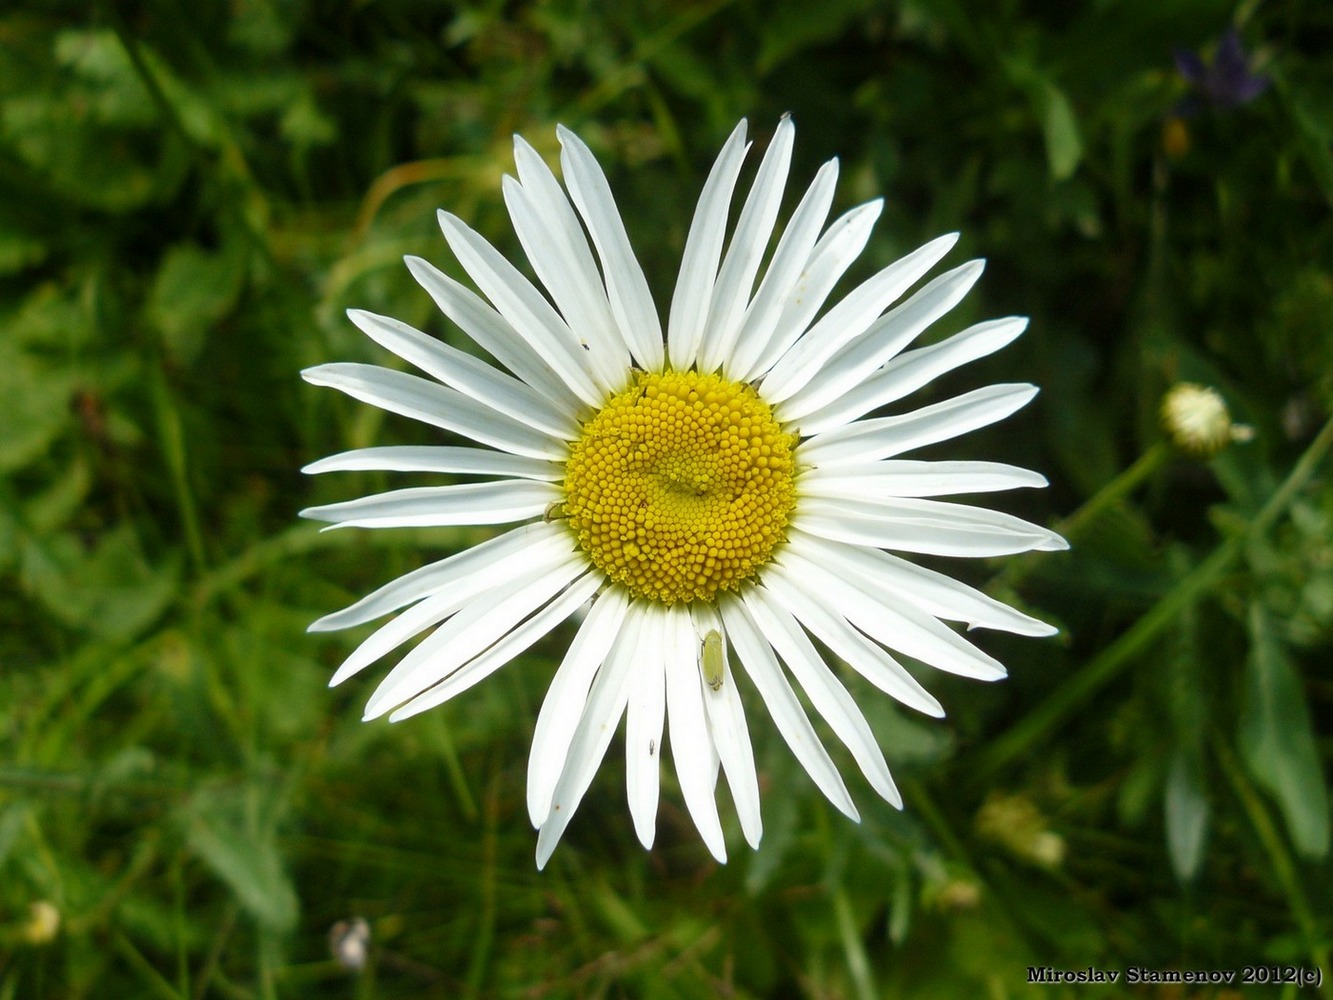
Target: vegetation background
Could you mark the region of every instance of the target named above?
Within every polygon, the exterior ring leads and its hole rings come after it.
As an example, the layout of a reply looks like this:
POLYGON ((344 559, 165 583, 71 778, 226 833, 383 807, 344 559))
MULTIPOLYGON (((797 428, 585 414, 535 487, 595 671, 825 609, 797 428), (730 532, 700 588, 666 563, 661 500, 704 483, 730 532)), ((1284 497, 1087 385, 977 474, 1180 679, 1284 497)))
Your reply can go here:
POLYGON ((549 0, 196 0, 9 0, 0 11, 0 991, 0 998, 755 997, 1328 997, 1333 925, 1327 775, 1333 748, 1333 428, 1333 6, 1321 0, 1123 0, 1052 4, 1022 0, 549 0), (750 713, 764 785, 765 842, 752 854, 732 828, 730 864, 711 862, 666 775, 657 849, 639 849, 623 803, 623 761, 614 749, 547 872, 536 873, 523 800, 530 727, 566 635, 563 631, 457 702, 397 726, 358 721, 372 681, 324 687, 356 636, 305 634, 308 622, 433 556, 483 538, 478 531, 328 533, 295 521, 296 510, 388 486, 370 473, 305 480, 302 464, 353 445, 424 440, 424 431, 300 382, 299 369, 328 360, 388 361, 341 314, 350 305, 389 313, 458 341, 400 262, 410 252, 453 268, 433 216, 444 205, 518 257, 498 189, 517 130, 553 158, 557 121, 579 130, 605 164, 654 288, 665 300, 697 192, 719 143, 742 115, 763 142, 785 110, 798 122, 794 191, 831 155, 842 156, 841 208, 883 193, 888 201, 860 274, 946 230, 965 234, 951 261, 986 255, 988 275, 938 337, 980 317, 1031 314, 1020 343, 916 398, 1001 380, 1038 382, 1044 393, 1028 411, 952 451, 1044 470, 1053 488, 1007 506, 1069 533, 1072 552, 950 569, 1062 626, 1059 640, 981 638, 1012 670, 999 686, 928 677, 950 718, 922 721, 858 689, 908 802, 898 814, 851 776, 864 821, 851 825, 822 801, 757 705, 750 713), (1233 969, 1263 963, 1322 969, 1323 986, 1029 986, 1026 967, 1233 969), (1156 417, 1163 392, 1183 379, 1217 387, 1254 437, 1207 460, 1170 450, 1156 417), (1266 90, 1245 93, 1235 72, 1187 80, 1172 53, 1190 50, 1206 62, 1233 26, 1266 90), (365 963, 330 951, 330 928, 360 916, 371 936, 365 963))

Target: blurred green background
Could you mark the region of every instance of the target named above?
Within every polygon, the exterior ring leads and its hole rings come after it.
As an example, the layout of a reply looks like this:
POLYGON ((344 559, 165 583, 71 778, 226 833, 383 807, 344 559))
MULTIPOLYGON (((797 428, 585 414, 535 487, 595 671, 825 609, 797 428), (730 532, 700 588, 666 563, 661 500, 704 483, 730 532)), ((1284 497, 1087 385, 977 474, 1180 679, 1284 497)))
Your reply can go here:
POLYGON ((1263 962, 1332 972, 1327 776, 1333 745, 1333 429, 1333 6, 1322 0, 1030 3, 1019 0, 666 0, 438 3, 407 0, 141 0, 95 4, 10 0, 0 18, 0 998, 514 997, 1015 998, 1330 996, 1330 987, 1043 986, 1026 983, 1026 967, 1236 969, 1263 962), (624 803, 623 756, 615 746, 546 873, 536 873, 523 792, 530 730, 567 629, 452 704, 396 726, 358 721, 374 677, 324 687, 357 636, 305 634, 308 622, 426 560, 485 537, 482 531, 317 532, 296 510, 408 482, 367 473, 303 479, 300 465, 346 447, 430 440, 427 431, 300 382, 298 370, 326 360, 392 362, 341 315, 349 305, 391 314, 459 342, 400 262, 417 253, 456 273, 433 216, 444 205, 521 260, 498 190, 516 130, 553 158, 557 121, 577 129, 604 163, 660 304, 666 303, 694 200, 719 143, 743 115, 762 144, 785 110, 798 122, 793 195, 828 156, 842 157, 838 210, 883 193, 888 203, 857 276, 946 230, 964 233, 950 261, 988 257, 981 286, 933 337, 993 315, 1031 314, 1032 328, 1015 346, 914 396, 913 405, 992 381, 1036 381, 1044 393, 1020 415, 947 451, 1041 469, 1053 488, 999 503, 1069 534, 1072 552, 946 568, 1062 626, 1058 640, 979 637, 1013 674, 998 686, 925 676, 950 717, 925 721, 855 686, 908 802, 900 814, 879 801, 832 742, 864 818, 854 826, 823 802, 756 701, 749 711, 764 792, 765 841, 750 853, 725 805, 732 860, 718 867, 699 843, 668 771, 655 852, 638 848, 624 803), (1254 437, 1207 460, 1170 450, 1156 416, 1163 392, 1183 379, 1217 387, 1254 437), (1172 61, 1178 47, 1205 60, 1232 25, 1269 88, 1249 101, 1190 85, 1172 61), (330 951, 330 928, 361 917, 371 937, 364 966, 330 951))

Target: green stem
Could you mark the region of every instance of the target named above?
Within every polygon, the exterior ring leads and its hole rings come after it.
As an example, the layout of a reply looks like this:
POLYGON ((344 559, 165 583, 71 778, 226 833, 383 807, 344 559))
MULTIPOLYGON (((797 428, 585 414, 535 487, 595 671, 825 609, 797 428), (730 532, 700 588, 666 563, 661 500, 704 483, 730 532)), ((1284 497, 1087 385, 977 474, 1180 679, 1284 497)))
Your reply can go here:
MULTIPOLYGON (((1248 818, 1266 851, 1274 873, 1307 943, 1313 965, 1326 970, 1330 969, 1330 950, 1321 939, 1317 922, 1305 893, 1295 864, 1263 801, 1245 775, 1229 745, 1219 737, 1215 737, 1213 744, 1217 758, 1248 818)), ((1326 997, 1330 996, 1329 981, 1325 979, 1320 992, 1326 997)))
POLYGON ((872 1000, 880 995, 876 987, 868 956, 860 932, 857 927, 850 900, 844 887, 840 883, 833 893, 833 907, 846 963, 857 997, 861 1000, 872 1000))
MULTIPOLYGON (((1231 537, 1221 544, 1117 640, 1104 649, 980 755, 976 767, 980 777, 989 777, 1030 750, 1041 737, 1053 730, 1123 670, 1228 570, 1245 546, 1263 535, 1277 520, 1310 478, 1333 444, 1333 420, 1329 421, 1297 462, 1292 471, 1252 521, 1243 535, 1231 537)), ((1142 458, 1132 469, 1145 463, 1142 458)), ((1082 510, 1069 520, 1082 516, 1082 510)))
POLYGON ((160 364, 155 363, 152 381, 160 444, 170 475, 193 569, 197 577, 205 571, 207 564, 203 535, 194 496, 190 488, 184 433, 180 414, 171 397, 160 364))

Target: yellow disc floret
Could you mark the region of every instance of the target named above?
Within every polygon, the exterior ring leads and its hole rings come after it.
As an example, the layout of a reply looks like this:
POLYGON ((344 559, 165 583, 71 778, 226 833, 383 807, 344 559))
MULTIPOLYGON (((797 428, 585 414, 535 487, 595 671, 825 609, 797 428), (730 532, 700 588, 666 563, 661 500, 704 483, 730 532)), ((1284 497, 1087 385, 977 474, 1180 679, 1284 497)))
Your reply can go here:
POLYGON ((666 603, 712 599, 719 590, 733 590, 768 560, 781 539, 794 499, 792 451, 796 436, 782 433, 770 409, 749 385, 691 371, 637 374, 631 387, 610 399, 585 425, 572 446, 565 477, 564 515, 594 564, 637 596, 666 603))

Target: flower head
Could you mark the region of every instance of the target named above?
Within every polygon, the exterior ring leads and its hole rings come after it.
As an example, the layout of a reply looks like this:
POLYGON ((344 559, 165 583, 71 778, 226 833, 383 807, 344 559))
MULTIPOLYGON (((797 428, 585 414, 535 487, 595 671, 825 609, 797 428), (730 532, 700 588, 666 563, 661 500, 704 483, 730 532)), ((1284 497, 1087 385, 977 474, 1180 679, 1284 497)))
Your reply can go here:
POLYGON ((1253 433, 1251 428, 1233 423, 1227 406, 1221 395, 1214 389, 1183 381, 1172 387, 1163 398, 1160 411, 1163 426, 1172 442, 1184 452, 1199 458, 1212 458, 1230 442, 1249 440, 1253 433))
POLYGON ((894 656, 899 653, 950 672, 993 681, 1005 670, 943 621, 1038 636, 1055 629, 894 552, 982 557, 1066 547, 1057 534, 1009 515, 936 497, 1046 485, 1037 473, 984 461, 912 461, 898 456, 1004 419, 1034 397, 1030 384, 994 385, 905 412, 871 417, 943 373, 1004 347, 1025 329, 1021 317, 980 323, 930 346, 908 349, 913 340, 962 299, 983 270, 976 260, 939 275, 892 308, 954 245, 956 235, 941 237, 885 268, 825 310, 832 289, 865 245, 882 205, 877 199, 826 224, 838 171, 836 159, 822 166, 792 214, 762 272, 790 166, 794 125, 781 120, 727 241, 728 210, 748 148, 744 121, 731 134, 707 179, 688 235, 665 332, 604 175, 585 144, 561 127, 563 186, 531 146, 515 138, 516 178, 502 186, 514 227, 545 293, 454 215, 439 214, 446 241, 485 298, 415 257, 406 264, 446 315, 507 372, 390 318, 353 310, 352 322, 431 379, 366 365, 328 364, 304 372, 305 379, 454 433, 481 446, 371 447, 325 458, 305 471, 382 470, 463 475, 467 482, 399 490, 302 512, 338 526, 517 524, 493 539, 405 575, 311 628, 347 628, 399 611, 356 649, 332 678, 338 684, 412 638, 430 631, 388 674, 370 699, 365 717, 406 718, 461 693, 510 661, 585 605, 588 609, 550 685, 537 721, 529 767, 528 806, 543 866, 577 808, 623 716, 630 811, 641 842, 653 844, 661 757, 668 746, 687 807, 711 853, 726 859, 715 794, 719 765, 731 789, 744 836, 755 847, 762 833, 758 785, 740 691, 747 677, 798 759, 832 802, 855 820, 858 811, 792 688, 793 677, 882 797, 902 803, 863 713, 811 641, 815 637, 872 684, 920 712, 940 716, 943 709, 894 656))
POLYGON ((1176 69, 1194 91, 1182 103, 1177 113, 1186 116, 1196 114, 1205 107, 1221 110, 1230 110, 1252 101, 1266 90, 1272 81, 1268 76, 1251 74, 1249 59, 1243 49, 1238 31, 1233 26, 1219 39, 1212 62, 1207 64, 1194 52, 1181 49, 1175 50, 1176 69))

